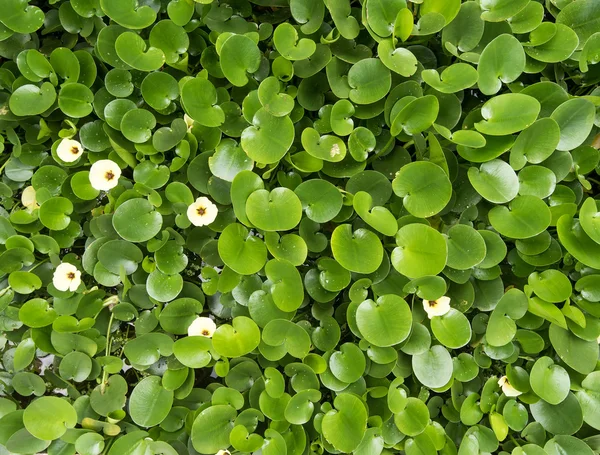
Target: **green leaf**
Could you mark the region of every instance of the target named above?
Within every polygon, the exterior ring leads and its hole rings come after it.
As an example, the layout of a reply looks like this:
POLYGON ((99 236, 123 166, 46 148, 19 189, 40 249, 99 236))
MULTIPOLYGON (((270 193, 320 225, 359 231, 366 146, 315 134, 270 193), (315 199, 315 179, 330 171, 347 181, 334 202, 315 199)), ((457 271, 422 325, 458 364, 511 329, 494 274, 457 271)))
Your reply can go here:
POLYGON ((116 210, 112 219, 113 226, 117 233, 125 240, 136 243, 144 242, 149 240, 158 234, 162 227, 163 220, 161 215, 147 199, 135 198, 127 201, 120 205, 116 210))
POLYGON ((50 83, 44 82, 40 87, 30 84, 22 85, 15 90, 10 97, 9 102, 9 106, 12 113, 18 116, 38 115, 49 109, 53 104, 57 97, 55 89, 50 83))
POLYGON ((469 180, 477 192, 487 200, 496 204, 501 204, 509 202, 515 198, 519 191, 519 181, 517 176, 512 167, 502 160, 497 159, 483 163, 479 168, 473 167, 469 168, 468 175, 469 180))
POLYGON ((250 194, 246 202, 246 213, 250 222, 260 229, 267 231, 285 231, 293 229, 300 221, 302 214, 302 205, 297 195, 289 189, 285 188, 277 188, 270 192, 263 189, 257 190, 250 194))
POLYGON ((67 400, 55 397, 44 396, 32 402, 25 410, 23 414, 23 423, 28 432, 35 437, 39 439, 52 441, 61 437, 69 428, 74 428, 77 423, 77 414, 74 408, 67 400))
POLYGON ((457 349, 466 345, 471 340, 471 327, 467 318, 464 314, 452 308, 449 312, 442 316, 434 317, 431 322, 431 328, 434 336, 446 347, 452 349, 457 349))
POLYGON ((417 379, 424 385, 431 388, 440 388, 446 385, 452 379, 453 369, 452 358, 444 346, 436 345, 420 354, 412 356, 412 368, 417 379))
POLYGON ((351 225, 347 224, 343 224, 338 226, 334 231, 331 238, 331 246, 334 257, 344 268, 354 272, 367 274, 375 271, 380 265, 383 258, 383 247, 377 236, 367 229, 361 228, 353 231, 351 225))
POLYGON ((224 447, 229 447, 230 441, 230 434, 234 426, 234 422, 236 415, 235 409, 229 405, 221 405, 223 404, 209 407, 201 411, 194 420, 191 433, 191 441, 194 449, 201 453, 209 454, 216 452, 224 447))
POLYGON ((271 114, 265 109, 261 108, 254 115, 252 121, 252 125, 242 131, 241 140, 241 146, 251 159, 259 163, 269 164, 278 162, 287 152, 290 148, 294 139, 294 128, 293 123, 288 116, 276 117, 271 114))
POLYGON ((446 264, 448 253, 447 244, 443 236, 439 232, 432 228, 423 224, 415 224, 404 225, 396 234, 396 242, 398 247, 393 250, 391 257, 392 264, 398 272, 410 278, 417 278, 429 275, 436 275, 442 271, 446 264))
POLYGON ((367 58, 360 61, 352 66, 348 73, 348 83, 350 87, 349 96, 350 100, 357 104, 371 104, 383 98, 388 92, 391 86, 391 74, 388 68, 380 61, 374 58, 367 58))
POLYGON ((224 75, 233 85, 242 87, 248 83, 248 73, 253 73, 258 70, 260 63, 261 53, 255 42, 247 36, 234 34, 227 38, 221 47, 220 56, 220 64, 224 75))
POLYGON ((341 393, 335 398, 334 403, 335 408, 326 413, 322 422, 323 435, 327 441, 331 443, 336 449, 343 452, 350 453, 358 447, 366 430, 367 419, 368 415, 364 404, 355 395, 348 393, 341 393))
POLYGON ((148 46, 140 36, 133 32, 124 32, 115 40, 115 48, 119 58, 128 65, 137 70, 146 72, 150 72, 159 69, 165 62, 165 55, 161 50, 152 46, 148 46))
POLYGON ((490 41, 481 54, 478 65, 479 80, 478 85, 482 93, 486 95, 495 95, 501 88, 503 83, 507 84, 516 80, 525 69, 526 59, 525 53, 521 44, 514 36, 507 34, 503 34, 490 41))
POLYGON ((586 42, 600 27, 600 14, 599 16, 600 6, 592 0, 582 0, 577 3, 573 2, 565 5, 556 17, 556 22, 567 26, 574 30, 579 38, 579 48, 583 47, 586 42))
POLYGON ((189 116, 201 125, 208 127, 220 126, 225 120, 225 115, 221 107, 217 105, 217 93, 213 84, 208 80, 196 77, 187 81, 181 90, 181 98, 185 109, 189 116))
POLYGON ((573 434, 579 430, 583 423, 583 417, 581 407, 575 396, 570 392, 564 401, 557 405, 553 405, 541 400, 531 405, 530 407, 532 414, 536 421, 540 423, 545 430, 556 435, 569 435, 573 434))
POLYGON ((470 65, 465 63, 457 63, 448 67, 440 74, 435 70, 424 70, 420 75, 426 83, 438 91, 444 93, 455 93, 471 87, 477 83, 479 75, 476 69, 470 65))
POLYGON ((129 409, 132 420, 137 424, 143 427, 150 427, 160 424, 167 416, 171 408, 173 401, 173 392, 163 388, 161 384, 161 378, 157 376, 149 376, 140 381, 133 390, 130 398, 129 409))
POLYGON ((8 0, 3 6, 2 14, 0 12, 0 22, 5 26, 18 33, 25 34, 32 33, 39 29, 44 24, 45 14, 38 6, 29 5, 27 0, 8 0))
POLYGON ((552 324, 549 331, 550 339, 552 345, 562 360, 570 367, 582 374, 588 374, 594 370, 598 354, 598 344, 596 340, 592 341, 585 341, 579 338, 567 330, 556 325, 552 324))
POLYGON ((556 365, 550 357, 541 357, 535 363, 530 374, 530 381, 532 389, 538 396, 551 405, 557 405, 567 398, 569 393, 570 383, 570 379, 566 370, 559 365, 556 365))
POLYGON ((476 123, 475 126, 478 131, 484 134, 495 136, 501 136, 518 132, 527 128, 535 122, 541 109, 540 103, 534 98, 530 96, 516 93, 498 95, 484 104, 481 111, 484 120, 476 123))
POLYGON ((370 343, 376 346, 393 346, 398 344, 405 340, 410 333, 412 325, 412 316, 408 305, 401 297, 391 294, 379 297, 376 301, 370 300, 366 300, 360 304, 356 310, 356 322, 361 335, 370 343))
POLYGON ((590 101, 582 98, 574 98, 563 103, 555 109, 551 116, 558 124, 560 131, 560 140, 557 146, 557 150, 569 151, 577 147, 583 143, 589 134, 593 125, 595 114, 594 107, 590 101))
POLYGON ((489 215, 490 222, 495 229, 501 234, 507 237, 519 239, 524 239, 532 237, 542 232, 549 226, 551 219, 550 209, 542 200, 534 196, 519 196, 509 204, 509 208, 502 206, 497 206, 490 210, 489 215))
POLYGON ((213 336, 213 345, 216 352, 223 356, 230 357, 240 357, 253 351, 258 345, 260 341, 260 331, 256 323, 249 318, 244 316, 239 316, 233 319, 232 325, 224 324, 218 327, 213 336))
POLYGON ((433 163, 424 161, 411 163, 403 166, 397 174, 392 183, 393 190, 396 195, 403 198, 403 203, 406 209, 414 216, 424 218, 434 215, 442 210, 450 200, 452 191, 452 186, 447 175, 442 168, 433 163))

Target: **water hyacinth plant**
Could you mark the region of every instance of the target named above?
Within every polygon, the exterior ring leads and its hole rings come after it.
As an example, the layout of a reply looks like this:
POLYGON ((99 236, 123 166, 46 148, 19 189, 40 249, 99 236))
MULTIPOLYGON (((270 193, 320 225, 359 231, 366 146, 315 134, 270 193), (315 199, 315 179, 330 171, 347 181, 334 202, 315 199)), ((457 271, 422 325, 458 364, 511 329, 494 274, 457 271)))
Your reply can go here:
POLYGON ((0 9, 0 454, 97 455, 490 455, 598 455, 600 451, 600 193, 600 0, 1 0, 0 9))

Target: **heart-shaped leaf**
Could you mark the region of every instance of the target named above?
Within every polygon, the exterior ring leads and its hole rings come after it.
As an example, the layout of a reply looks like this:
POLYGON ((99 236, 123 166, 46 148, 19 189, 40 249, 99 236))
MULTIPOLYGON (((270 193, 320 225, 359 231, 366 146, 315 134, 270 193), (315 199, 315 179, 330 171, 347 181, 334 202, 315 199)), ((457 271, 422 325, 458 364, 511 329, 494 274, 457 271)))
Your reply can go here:
POLYGON ((151 46, 147 46, 143 39, 134 32, 124 32, 115 40, 115 47, 118 57, 131 67, 140 71, 150 72, 159 69, 165 62, 165 56, 162 50, 151 46))
POLYGON ((336 396, 334 403, 335 408, 325 414, 322 424, 323 434, 326 439, 339 451, 349 453, 356 449, 360 443, 366 430, 367 418, 367 413, 364 405, 357 396, 349 393, 341 393, 336 396))
POLYGON ((450 200, 452 191, 452 186, 445 172, 438 166, 430 162, 418 162, 410 163, 402 167, 398 172, 392 183, 393 190, 396 195, 403 198, 404 207, 414 216, 425 218, 433 215, 441 211, 450 200))
POLYGON ((262 189, 254 191, 248 198, 246 202, 246 213, 250 222, 259 228, 266 231, 285 231, 293 229, 300 221, 302 214, 302 205, 297 195, 292 191, 286 188, 277 188, 271 192, 262 189))
POLYGON ((261 53, 254 41, 245 35, 232 35, 221 45, 220 56, 220 64, 224 75, 233 85, 242 87, 248 83, 248 73, 253 73, 258 70, 260 63, 261 53))
POLYGON ((294 124, 288 116, 276 117, 271 114, 265 109, 261 108, 254 115, 252 121, 252 125, 243 130, 241 137, 241 146, 251 159, 259 163, 270 164, 278 162, 285 155, 292 145, 294 138, 294 124))
POLYGON ((408 305, 401 297, 391 294, 379 297, 376 301, 370 300, 366 300, 359 305, 356 311, 356 321, 361 334, 368 342, 376 346, 393 346, 402 342, 408 337, 412 327, 412 316, 408 305))
POLYGON ((218 327, 213 336, 213 345, 216 352, 223 356, 230 357, 240 357, 253 351, 258 345, 260 341, 260 331, 256 323, 249 318, 244 316, 240 316, 233 319, 232 325, 224 324, 218 327))
POLYGON ((277 50, 283 57, 289 60, 301 60, 309 58, 316 51, 316 45, 314 41, 305 38, 299 39, 296 29, 290 23, 282 23, 277 26, 273 35, 273 39, 277 50))
POLYGON ((501 88, 503 83, 510 83, 517 79, 525 69, 526 59, 525 53, 521 44, 514 36, 507 34, 503 34, 490 41, 481 54, 478 65, 479 80, 478 85, 482 93, 486 95, 495 95, 501 88))
POLYGON ((219 238, 218 243, 218 251, 221 258, 226 265, 238 273, 245 275, 251 275, 259 271, 263 267, 266 262, 267 256, 267 249, 262 240, 254 236, 250 236, 248 231, 244 226, 234 223, 226 227, 219 238))
POLYGON ((534 98, 530 96, 516 93, 498 95, 484 104, 481 111, 484 120, 476 123, 475 126, 481 133, 494 136, 503 136, 524 130, 533 124, 537 118, 541 108, 540 103, 534 98))
POLYGON ((332 234, 331 242, 331 246, 334 257, 342 266, 351 271, 366 274, 374 272, 380 265, 383 258, 383 248, 377 236, 367 229, 361 228, 353 231, 351 225, 344 224, 337 227, 332 234))

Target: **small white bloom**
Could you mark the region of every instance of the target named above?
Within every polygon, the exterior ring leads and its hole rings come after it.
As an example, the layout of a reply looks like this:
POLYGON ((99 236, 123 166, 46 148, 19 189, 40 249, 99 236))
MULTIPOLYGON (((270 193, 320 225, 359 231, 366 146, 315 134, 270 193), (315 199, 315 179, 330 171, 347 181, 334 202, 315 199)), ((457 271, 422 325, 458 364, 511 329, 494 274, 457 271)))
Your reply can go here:
POLYGON ((192 224, 196 226, 203 226, 211 224, 216 218, 218 214, 218 207, 206 197, 198 197, 196 201, 189 206, 187 210, 187 215, 192 224))
POLYGON ((600 344, 600 336, 598 336, 597 339, 597 343, 600 344))
POLYGON ((334 143, 330 150, 330 156, 331 158, 335 158, 342 153, 341 152, 339 145, 336 143, 334 143))
POLYGON ((450 303, 451 299, 447 296, 443 296, 433 301, 423 300, 423 305, 424 309, 428 315, 429 319, 431 319, 436 316, 442 316, 449 312, 451 308, 450 303))
POLYGON ((188 336, 202 336, 206 337, 211 338, 216 329, 216 324, 212 319, 205 317, 197 317, 190 325, 188 328, 188 336))
POLYGON ((512 386, 509 382, 507 377, 506 376, 502 376, 498 381, 498 385, 502 388, 503 393, 508 397, 516 397, 522 394, 523 393, 519 391, 512 386))
POLYGON ((90 169, 89 179, 92 186, 94 189, 102 191, 107 191, 117 186, 121 174, 121 170, 118 165, 118 164, 111 160, 106 159, 104 160, 100 160, 93 163, 90 169))
POLYGON ((231 453, 227 450, 219 450, 216 455, 231 455, 231 453))
POLYGON ((81 144, 77 141, 72 139, 68 139, 64 138, 60 143, 57 148, 57 154, 59 158, 63 161, 68 163, 76 161, 83 153, 83 148, 81 144))
POLYGON ((81 285, 81 273, 74 265, 65 262, 59 265, 54 272, 53 277, 53 283, 56 289, 63 291, 74 291, 81 285))
POLYGON ((31 186, 27 186, 23 191, 21 197, 21 201, 23 205, 28 209, 33 210, 39 208, 36 198, 36 190, 31 186))
POLYGON ((191 117, 186 114, 184 114, 184 120, 187 126, 188 132, 192 128, 195 122, 191 117))

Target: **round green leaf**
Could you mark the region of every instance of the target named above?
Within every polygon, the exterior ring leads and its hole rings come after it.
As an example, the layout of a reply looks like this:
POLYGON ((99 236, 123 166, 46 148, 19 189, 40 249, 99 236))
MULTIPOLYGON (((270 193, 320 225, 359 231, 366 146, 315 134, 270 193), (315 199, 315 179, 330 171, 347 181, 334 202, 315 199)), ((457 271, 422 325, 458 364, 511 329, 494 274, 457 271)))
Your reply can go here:
POLYGON ((69 428, 74 428, 77 423, 77 414, 74 408, 67 400, 56 397, 44 396, 32 402, 25 410, 23 414, 23 423, 28 432, 35 437, 39 439, 52 441, 61 437, 69 428))
POLYGON ((524 239, 532 237, 542 232, 549 226, 551 219, 550 209, 542 200, 534 196, 519 196, 509 204, 509 208, 502 206, 495 206, 489 213, 489 220, 493 227, 501 234, 507 237, 518 239, 524 239))
POLYGON ((250 194, 246 202, 246 213, 250 222, 260 229, 267 231, 285 231, 293 229, 299 223, 302 216, 302 204, 296 194, 291 190, 287 188, 279 187, 270 192, 263 189, 257 190, 250 194))
POLYGON ((135 198, 127 201, 120 205, 116 210, 113 216, 112 223, 115 230, 123 239, 132 242, 144 242, 154 237, 162 229, 162 217, 160 213, 156 211, 153 205, 145 199, 135 198))
POLYGON ((376 346, 393 346, 400 343, 406 339, 410 333, 412 324, 412 317, 409 306, 401 297, 391 294, 379 297, 376 301, 370 300, 366 300, 361 303, 356 310, 356 322, 362 336, 370 343, 376 346))
POLYGON ((446 385, 452 379, 453 369, 452 358, 444 346, 436 345, 422 353, 412 356, 412 368, 417 379, 424 385, 431 388, 440 388, 446 385))
POLYGON ((557 405, 563 401, 569 395, 570 379, 566 370, 559 365, 556 365, 550 357, 541 357, 535 363, 530 374, 530 381, 532 389, 538 396, 551 405, 557 405))
POLYGON ((424 218, 429 217, 441 211, 447 204, 450 200, 452 191, 452 186, 448 177, 442 168, 433 163, 424 161, 422 162, 416 162, 407 164, 400 169, 392 183, 394 193, 403 199, 404 206, 413 216, 424 218))
POLYGON ((334 257, 344 268, 354 272, 367 274, 373 272, 378 269, 383 258, 383 247, 380 241, 374 233, 361 227, 353 232, 351 224, 344 224, 338 226, 334 231, 331 238, 331 246, 334 257))
POLYGON ((136 385, 131 394, 129 405, 129 410, 132 420, 138 425, 145 427, 151 427, 159 424, 166 418, 170 411, 173 403, 173 392, 163 388, 161 384, 161 378, 157 376, 150 376, 145 378, 136 385))
POLYGON ((323 436, 338 450, 346 453, 350 453, 358 447, 366 430, 367 419, 368 415, 365 406, 357 396, 349 393, 342 393, 337 395, 334 401, 334 408, 325 414, 322 423, 323 436))
POLYGON ((443 236, 439 232, 432 228, 423 224, 409 224, 402 227, 396 235, 396 242, 398 247, 393 250, 391 257, 392 264, 398 272, 410 278, 417 278, 429 275, 436 275, 442 271, 446 264, 448 253, 447 244, 443 236))
POLYGON ((493 136, 503 136, 521 131, 532 125, 536 120, 541 109, 540 103, 534 98, 530 96, 517 93, 510 93, 494 97, 484 104, 481 111, 482 117, 485 119, 476 123, 475 128, 481 133, 493 136))
POLYGON ((471 327, 469 321, 465 315, 459 311, 451 308, 450 311, 444 315, 435 317, 431 320, 431 328, 434 336, 445 346, 451 349, 457 349, 466 345, 471 340, 471 327))

